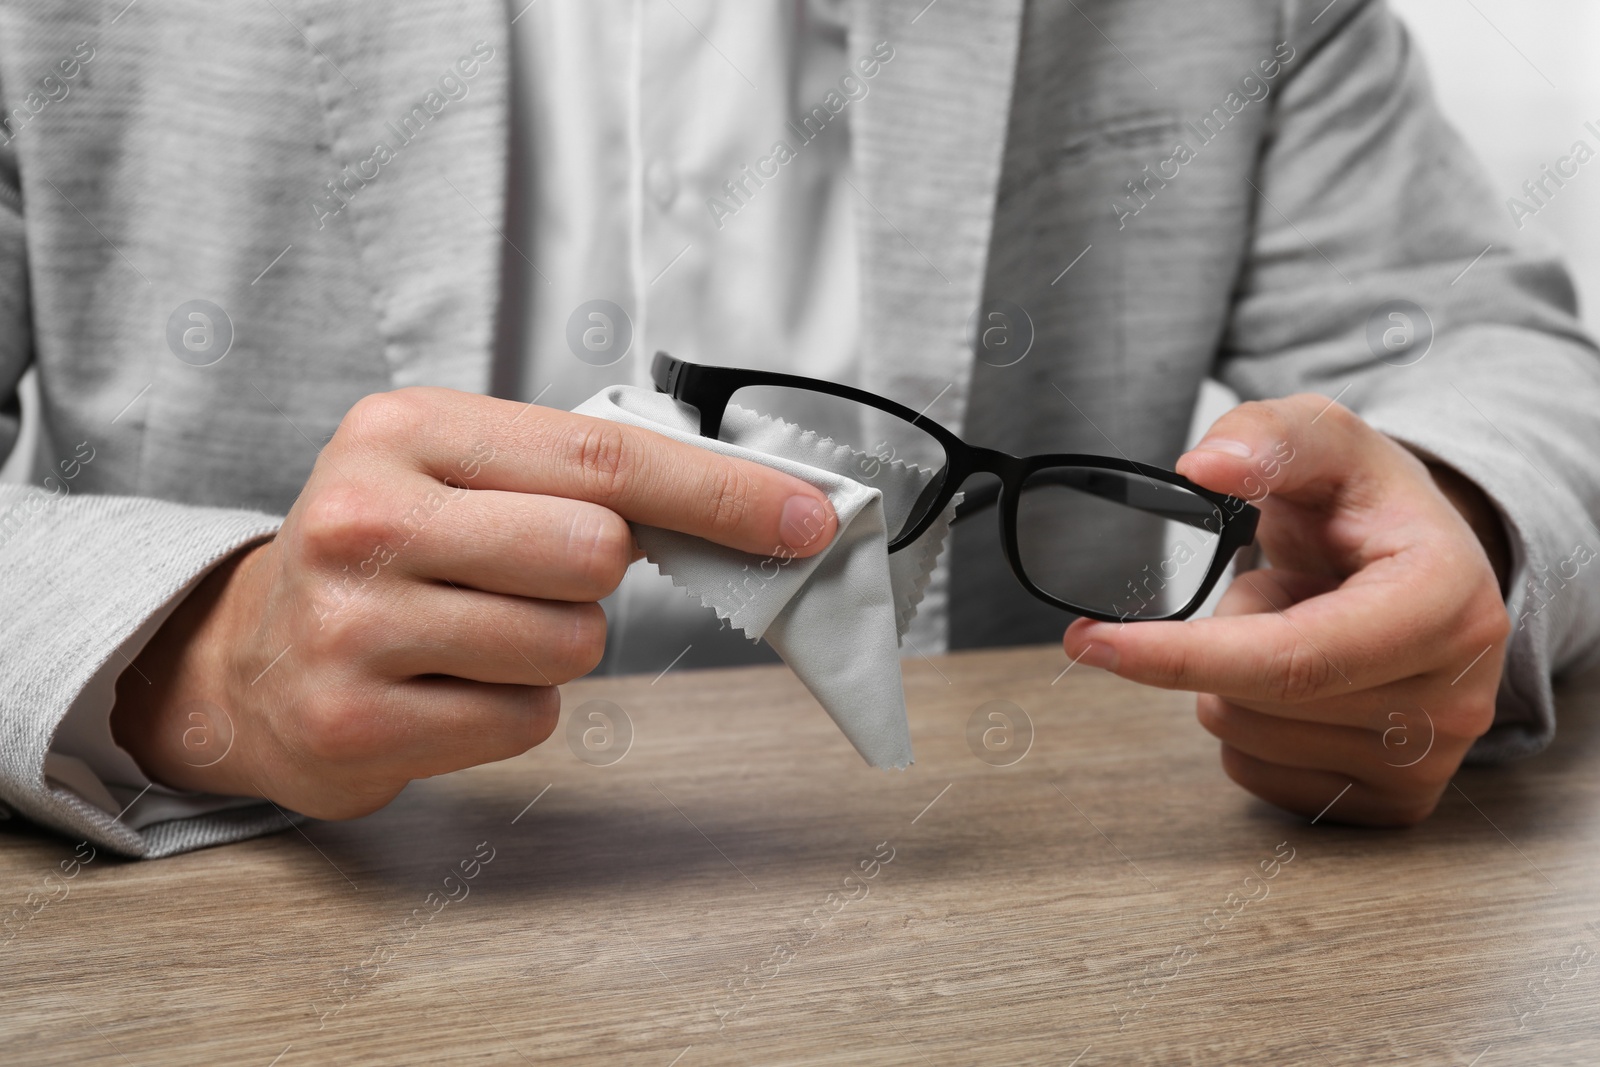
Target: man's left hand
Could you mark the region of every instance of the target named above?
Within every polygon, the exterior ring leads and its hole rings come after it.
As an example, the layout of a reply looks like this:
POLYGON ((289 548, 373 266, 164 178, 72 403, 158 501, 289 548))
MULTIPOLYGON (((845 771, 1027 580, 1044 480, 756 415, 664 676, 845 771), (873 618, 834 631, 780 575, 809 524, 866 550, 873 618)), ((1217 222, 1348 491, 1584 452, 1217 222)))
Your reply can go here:
POLYGON ((1197 713, 1201 725, 1220 739, 1223 770, 1245 789, 1287 810, 1349 823, 1408 826, 1430 815, 1469 748, 1492 724, 1510 625, 1501 590, 1506 564, 1505 533, 1483 493, 1453 470, 1430 468, 1410 452, 1325 396, 1300 395, 1239 406, 1217 421, 1201 444, 1181 458, 1176 469, 1199 485, 1253 501, 1263 511, 1256 538, 1272 568, 1239 574, 1209 618, 1183 622, 1100 623, 1081 619, 1065 632, 1067 655, 1146 685, 1198 692, 1197 713))

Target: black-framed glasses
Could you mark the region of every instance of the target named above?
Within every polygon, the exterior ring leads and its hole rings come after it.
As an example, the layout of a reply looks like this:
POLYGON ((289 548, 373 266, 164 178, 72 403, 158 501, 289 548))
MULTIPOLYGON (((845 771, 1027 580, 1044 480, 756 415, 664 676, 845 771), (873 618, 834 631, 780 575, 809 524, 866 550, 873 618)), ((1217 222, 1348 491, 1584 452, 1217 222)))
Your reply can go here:
POLYGON ((656 388, 699 411, 702 436, 725 440, 724 421, 730 405, 810 429, 862 454, 857 478, 869 484, 885 466, 904 464, 920 468, 926 484, 909 508, 888 517, 890 553, 904 549, 924 533, 973 474, 991 474, 996 481, 967 492, 955 515, 956 521, 998 504, 1003 548, 1015 577, 1033 596, 1067 611, 1104 621, 1145 621, 1187 618, 1205 602, 1235 552, 1253 542, 1260 511, 1244 500, 1210 491, 1169 470, 1115 457, 1066 453, 1019 457, 967 444, 944 427, 898 403, 857 388, 791 374, 697 365, 658 351, 651 367, 656 388))

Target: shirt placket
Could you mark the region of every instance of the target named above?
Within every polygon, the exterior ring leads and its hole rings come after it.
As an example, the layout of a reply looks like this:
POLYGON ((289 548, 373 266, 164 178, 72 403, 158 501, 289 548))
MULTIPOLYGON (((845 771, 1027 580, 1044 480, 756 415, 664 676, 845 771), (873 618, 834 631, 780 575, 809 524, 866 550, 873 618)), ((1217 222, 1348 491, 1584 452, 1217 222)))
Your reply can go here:
POLYGON ((649 387, 649 358, 658 347, 681 347, 677 340, 692 336, 700 304, 706 299, 704 265, 709 251, 683 206, 694 199, 685 187, 693 181, 683 170, 697 148, 693 139, 711 136, 699 118, 692 91, 702 80, 700 68, 707 50, 695 27, 711 17, 707 0, 679 0, 674 4, 636 0, 638 38, 634 71, 634 128, 630 139, 634 180, 634 271, 641 321, 639 358, 633 361, 634 384, 649 387))

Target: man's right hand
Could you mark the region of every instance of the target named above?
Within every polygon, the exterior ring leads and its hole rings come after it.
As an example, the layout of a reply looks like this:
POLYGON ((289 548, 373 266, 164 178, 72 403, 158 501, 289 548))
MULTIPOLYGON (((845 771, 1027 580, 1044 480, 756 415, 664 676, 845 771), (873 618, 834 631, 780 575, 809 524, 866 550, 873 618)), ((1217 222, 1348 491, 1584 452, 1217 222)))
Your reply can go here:
POLYGON ((615 589, 637 552, 627 522, 670 528, 752 553, 810 556, 832 541, 838 520, 821 490, 786 474, 609 421, 444 389, 414 388, 368 396, 352 408, 325 449, 276 537, 226 560, 189 594, 118 682, 112 732, 151 778, 174 788, 265 797, 313 817, 347 819, 387 804, 408 781, 517 755, 548 738, 559 719, 558 685, 592 671, 603 654, 606 622, 597 601, 615 589))

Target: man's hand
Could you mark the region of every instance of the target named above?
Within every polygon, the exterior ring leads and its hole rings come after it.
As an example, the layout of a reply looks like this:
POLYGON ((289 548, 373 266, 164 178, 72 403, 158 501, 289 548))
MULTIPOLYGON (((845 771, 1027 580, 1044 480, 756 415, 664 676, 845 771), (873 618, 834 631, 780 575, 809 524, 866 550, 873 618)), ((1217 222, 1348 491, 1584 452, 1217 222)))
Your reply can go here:
POLYGON ((1253 500, 1262 511, 1257 539, 1272 567, 1238 575, 1209 619, 1124 625, 1078 620, 1065 633, 1066 654, 1145 684, 1198 692, 1198 721, 1222 741, 1222 767, 1242 787, 1283 808, 1314 817, 1339 796, 1328 820, 1383 825, 1410 825, 1430 815, 1469 747, 1491 726, 1510 626, 1501 591, 1505 544, 1498 518, 1472 483, 1447 470, 1437 479, 1418 458, 1349 411, 1317 395, 1300 396, 1242 405, 1218 420, 1197 448, 1180 459, 1177 470, 1206 488, 1253 500))
POLYGON ((381 808, 411 780, 516 755, 548 738, 558 721, 558 685, 591 671, 604 652, 605 616, 596 602, 614 590, 637 552, 626 520, 678 530, 753 553, 811 555, 832 541, 838 522, 824 493, 793 477, 620 424, 451 390, 418 388, 368 396, 352 408, 324 450, 276 538, 229 559, 191 593, 119 681, 113 732, 151 777, 176 788, 267 797, 301 813, 328 818, 354 817, 381 808))

